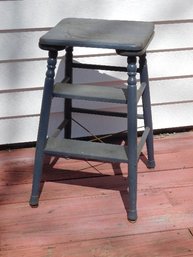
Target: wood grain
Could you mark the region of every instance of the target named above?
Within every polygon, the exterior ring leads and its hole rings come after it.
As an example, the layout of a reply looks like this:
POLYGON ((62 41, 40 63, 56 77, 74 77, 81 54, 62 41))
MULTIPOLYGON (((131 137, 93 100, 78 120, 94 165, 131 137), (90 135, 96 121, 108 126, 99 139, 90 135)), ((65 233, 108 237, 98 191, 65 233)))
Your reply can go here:
POLYGON ((55 170, 50 169, 45 165, 44 183, 39 207, 34 209, 29 207, 28 202, 30 195, 34 153, 34 148, 0 152, 0 208, 1 256, 6 257, 13 256, 42 257, 49 256, 53 257, 58 256, 74 257, 93 256, 110 257, 121 256, 128 257, 149 256, 150 251, 153 256, 185 257, 192 256, 193 248, 192 226, 193 218, 192 192, 193 188, 193 160, 191 156, 193 149, 192 132, 155 137, 157 168, 150 170, 142 167, 142 162, 139 167, 138 182, 138 221, 134 224, 129 223, 127 219, 127 179, 127 165, 114 165, 96 162, 88 162, 77 160, 52 160, 55 170))

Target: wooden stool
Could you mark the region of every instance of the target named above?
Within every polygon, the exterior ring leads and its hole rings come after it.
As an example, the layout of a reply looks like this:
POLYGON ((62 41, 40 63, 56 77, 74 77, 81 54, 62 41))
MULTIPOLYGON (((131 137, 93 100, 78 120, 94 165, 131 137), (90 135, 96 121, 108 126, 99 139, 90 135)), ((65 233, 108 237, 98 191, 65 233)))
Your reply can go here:
POLYGON ((149 22, 85 19, 67 18, 60 22, 40 39, 39 45, 41 49, 48 50, 49 54, 41 109, 37 144, 35 157, 34 172, 32 192, 30 203, 32 207, 38 206, 40 191, 40 184, 42 175, 43 161, 44 154, 52 156, 77 158, 82 159, 93 159, 101 161, 116 162, 123 162, 128 163, 128 199, 129 203, 128 218, 131 222, 137 219, 136 201, 137 203, 137 163, 143 146, 146 142, 147 148, 148 162, 147 166, 151 168, 155 167, 154 156, 152 122, 146 54, 146 49, 154 34, 154 25, 149 22), (95 114, 123 117, 127 118, 127 132, 128 142, 127 146, 123 146, 103 143, 95 143, 71 139, 71 130, 72 112, 95 114), (73 68, 81 68, 120 71, 128 73, 128 84, 126 89, 106 87, 72 84, 72 72, 73 68), (90 47, 97 48, 114 49, 118 55, 127 56, 127 67, 123 67, 100 65, 73 63, 73 47, 90 47), (123 104, 127 104, 127 113, 104 112, 72 107, 72 99, 107 102, 123 104), (65 119, 57 129, 53 136, 47 137, 49 118, 52 99, 54 97, 65 98, 65 119), (66 49, 65 70, 65 76, 63 81, 54 85, 55 68, 58 51, 66 49), (140 142, 137 143, 137 104, 141 96, 143 105, 143 116, 145 128, 140 142), (60 140, 58 137, 59 131, 64 128, 65 132, 65 138, 60 140), (140 75, 140 86, 138 90, 136 78, 137 71, 140 75))

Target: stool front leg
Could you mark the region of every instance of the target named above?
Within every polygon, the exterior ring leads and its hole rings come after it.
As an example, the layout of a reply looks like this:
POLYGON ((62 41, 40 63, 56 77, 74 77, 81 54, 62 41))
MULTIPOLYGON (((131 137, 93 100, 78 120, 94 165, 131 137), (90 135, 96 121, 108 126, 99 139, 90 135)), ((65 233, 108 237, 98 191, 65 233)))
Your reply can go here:
POLYGON ((129 201, 128 220, 132 221, 136 221, 137 217, 136 203, 137 201, 137 161, 138 163, 137 156, 137 95, 136 76, 137 70, 136 61, 136 57, 128 57, 127 62, 128 60, 127 72, 128 70, 128 76, 127 99, 127 103, 128 111, 127 109, 128 117, 127 116, 128 125, 127 123, 128 129, 128 164, 128 191, 129 201))
POLYGON ((49 51, 49 55, 47 63, 47 69, 43 92, 42 105, 40 115, 39 127, 37 140, 35 157, 34 170, 33 179, 32 192, 30 200, 30 204, 33 208, 34 207, 38 206, 40 190, 40 183, 42 176, 43 161, 44 153, 44 149, 46 142, 48 130, 49 118, 51 106, 52 97, 54 81, 55 74, 55 70, 57 58, 57 52, 55 51, 49 51))

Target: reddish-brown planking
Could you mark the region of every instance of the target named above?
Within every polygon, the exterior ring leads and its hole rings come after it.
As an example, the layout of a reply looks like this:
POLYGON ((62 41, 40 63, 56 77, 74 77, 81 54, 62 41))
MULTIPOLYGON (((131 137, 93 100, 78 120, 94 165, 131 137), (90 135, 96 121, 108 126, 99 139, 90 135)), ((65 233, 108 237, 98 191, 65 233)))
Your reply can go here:
POLYGON ((40 199, 40 208, 33 209, 29 207, 28 202, 30 195, 34 153, 34 149, 20 149, 9 152, 5 151, 0 152, 0 217, 1 249, 0 256, 7 257, 11 256, 40 257, 48 256, 53 257, 59 256, 70 257, 114 257, 118 256, 125 257, 143 257, 150 256, 184 257, 193 255, 193 238, 192 234, 193 218, 192 192, 193 188, 193 133, 184 133, 163 137, 155 138, 155 149, 157 165, 155 169, 151 170, 146 169, 143 163, 139 162, 138 189, 138 213, 139 217, 136 223, 132 224, 127 221, 127 194, 126 187, 127 165, 112 164, 74 160, 60 160, 54 164, 53 170, 44 165, 44 177, 45 181, 40 199))

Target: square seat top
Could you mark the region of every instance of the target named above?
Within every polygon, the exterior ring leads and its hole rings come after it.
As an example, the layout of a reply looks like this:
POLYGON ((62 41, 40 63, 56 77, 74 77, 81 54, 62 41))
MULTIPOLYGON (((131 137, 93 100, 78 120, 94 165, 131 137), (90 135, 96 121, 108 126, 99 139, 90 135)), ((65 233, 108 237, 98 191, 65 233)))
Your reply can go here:
POLYGON ((48 49, 53 46, 57 49, 63 49, 68 46, 103 48, 128 51, 135 52, 139 52, 144 50, 148 45, 154 33, 154 24, 150 22, 134 21, 105 20, 97 19, 70 18, 69 18, 66 18, 62 20, 54 27, 44 35, 40 39, 39 43, 41 49, 48 49))

